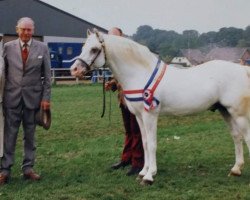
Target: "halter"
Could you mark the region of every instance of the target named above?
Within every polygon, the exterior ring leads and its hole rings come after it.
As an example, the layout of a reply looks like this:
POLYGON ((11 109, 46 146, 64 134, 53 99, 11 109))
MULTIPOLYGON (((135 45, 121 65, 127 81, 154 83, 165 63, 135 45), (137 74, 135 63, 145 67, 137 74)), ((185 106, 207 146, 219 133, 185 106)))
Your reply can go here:
POLYGON ((105 51, 104 40, 101 40, 98 33, 96 32, 95 31, 96 37, 97 37, 99 42, 100 42, 101 46, 101 47, 98 51, 94 58, 90 63, 91 64, 86 63, 86 61, 85 61, 79 57, 78 56, 76 60, 78 60, 84 64, 86 67, 88 72, 89 70, 90 72, 91 67, 96 60, 100 54, 103 49, 105 60, 105 62, 103 66, 105 66, 106 62, 106 55, 105 51))
POLYGON ((152 74, 144 88, 145 89, 129 90, 124 90, 123 92, 127 100, 133 102, 139 101, 143 101, 145 110, 147 111, 151 110, 155 108, 159 105, 160 101, 156 98, 154 97, 154 93, 162 78, 166 70, 167 66, 168 65, 164 64, 162 69, 159 73, 158 72, 159 70, 161 61, 159 57, 156 66, 152 74), (158 76, 156 80, 155 79, 155 78, 157 74, 158 73, 158 76), (150 88, 151 85, 151 90, 150 88))

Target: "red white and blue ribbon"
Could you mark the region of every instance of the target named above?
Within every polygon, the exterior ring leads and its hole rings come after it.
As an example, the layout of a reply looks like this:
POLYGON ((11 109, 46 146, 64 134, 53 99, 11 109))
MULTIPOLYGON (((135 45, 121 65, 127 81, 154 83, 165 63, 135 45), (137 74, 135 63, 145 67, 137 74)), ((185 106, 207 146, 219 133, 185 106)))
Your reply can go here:
POLYGON ((127 100, 133 102, 139 101, 143 101, 144 103, 144 107, 146 111, 152 110, 156 108, 159 105, 160 101, 156 98, 154 96, 154 91, 155 91, 163 76, 166 70, 167 66, 168 65, 164 64, 161 71, 159 71, 161 61, 162 60, 158 59, 157 64, 150 78, 144 88, 145 89, 131 90, 124 90, 123 92, 127 100))

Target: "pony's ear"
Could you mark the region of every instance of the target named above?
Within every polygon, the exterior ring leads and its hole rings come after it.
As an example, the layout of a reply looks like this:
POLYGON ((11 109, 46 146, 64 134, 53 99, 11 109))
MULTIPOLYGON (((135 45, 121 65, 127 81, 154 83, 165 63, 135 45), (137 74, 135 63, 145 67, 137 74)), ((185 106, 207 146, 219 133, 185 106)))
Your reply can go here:
POLYGON ((101 32, 97 32, 99 33, 96 33, 98 37, 100 42, 103 42, 104 40, 103 33, 101 32))
POLYGON ((93 33, 89 30, 91 29, 87 29, 87 37, 93 33))
POLYGON ((93 29, 93 33, 95 33, 99 38, 99 33, 98 29, 94 28, 93 29))
POLYGON ((97 37, 98 37, 101 42, 103 41, 103 36, 102 32, 99 32, 99 30, 95 28, 93 29, 93 33, 95 33, 97 37))

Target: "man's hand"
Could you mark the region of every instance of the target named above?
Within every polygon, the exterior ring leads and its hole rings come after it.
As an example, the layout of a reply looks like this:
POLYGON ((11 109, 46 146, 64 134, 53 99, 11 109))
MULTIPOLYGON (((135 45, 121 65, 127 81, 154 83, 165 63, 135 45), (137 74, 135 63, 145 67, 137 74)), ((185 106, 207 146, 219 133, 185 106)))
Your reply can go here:
POLYGON ((117 90, 117 83, 116 79, 112 78, 114 79, 112 79, 109 81, 105 82, 105 90, 107 91, 112 90, 113 92, 117 90))
POLYGON ((111 89, 112 85, 111 81, 109 81, 105 83, 105 90, 108 91, 111 89))
POLYGON ((42 102, 41 100, 41 108, 44 110, 49 110, 50 108, 50 102, 48 101, 43 100, 42 102))

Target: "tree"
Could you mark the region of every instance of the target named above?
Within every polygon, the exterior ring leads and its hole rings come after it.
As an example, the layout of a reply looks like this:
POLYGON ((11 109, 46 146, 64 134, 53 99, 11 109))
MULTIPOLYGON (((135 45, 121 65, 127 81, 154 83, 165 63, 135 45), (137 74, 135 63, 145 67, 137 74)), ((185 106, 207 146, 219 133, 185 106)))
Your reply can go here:
POLYGON ((153 29, 152 27, 147 25, 144 25, 137 28, 137 30, 136 35, 135 33, 132 37, 135 41, 146 40, 152 35, 153 29))
POLYGON ((243 30, 241 29, 236 28, 232 27, 228 27, 230 28, 221 28, 217 34, 216 35, 216 43, 218 43, 222 45, 222 46, 226 46, 235 47, 238 43, 239 40, 242 39, 243 35, 243 30))
POLYGON ((245 30, 243 32, 243 39, 239 41, 238 45, 244 47, 249 47, 250 45, 250 26, 247 26, 245 30))
POLYGON ((217 33, 213 31, 209 31, 211 32, 204 33, 200 35, 199 40, 199 44, 202 46, 207 46, 209 44, 216 43, 216 35, 217 33))
POLYGON ((197 48, 199 45, 199 35, 198 31, 194 30, 185 30, 184 32, 183 30, 182 36, 185 42, 186 46, 187 49, 192 48, 197 48))
POLYGON ((211 31, 200 35, 198 31, 194 30, 185 30, 180 34, 174 31, 170 31, 157 29, 153 29, 152 26, 144 25, 137 28, 137 32, 131 37, 136 41, 147 46, 150 50, 158 53, 164 58, 168 60, 178 55, 179 50, 181 49, 198 48, 207 51, 215 46, 246 47, 250 46, 250 25, 244 30, 232 27, 226 28, 227 27, 222 28, 217 32, 211 31))

